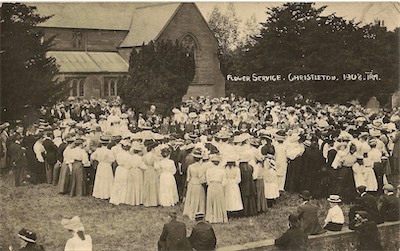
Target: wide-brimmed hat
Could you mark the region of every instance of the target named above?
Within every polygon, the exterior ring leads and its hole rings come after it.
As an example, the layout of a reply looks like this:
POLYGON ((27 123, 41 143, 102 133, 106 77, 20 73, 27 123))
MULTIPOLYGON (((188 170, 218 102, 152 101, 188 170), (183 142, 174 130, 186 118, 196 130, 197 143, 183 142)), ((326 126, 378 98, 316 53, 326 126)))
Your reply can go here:
POLYGON ((105 136, 101 136, 99 142, 100 143, 109 143, 111 139, 109 136, 103 135, 105 136))
POLYGON ((141 151, 143 150, 143 146, 139 143, 140 142, 134 141, 131 146, 131 148, 132 150, 141 151))
POLYGON ((202 151, 200 148, 197 148, 193 150, 192 155, 193 157, 198 158, 203 158, 202 151))
POLYGON ((311 198, 311 195, 309 191, 308 190, 304 190, 300 195, 300 197, 307 200, 311 198))
POLYGON ((2 130, 10 126, 10 123, 6 122, 0 125, 0 130, 2 130))
POLYGON ((222 159, 220 155, 212 155, 210 160, 213 162, 221 162, 222 159))
POLYGON ((27 229, 24 228, 19 231, 18 236, 19 237, 24 240, 31 243, 36 243, 37 237, 36 233, 33 232, 27 229))
POLYGON ((393 192, 395 190, 393 186, 394 185, 389 184, 385 184, 383 187, 383 190, 388 190, 386 191, 393 192))
POLYGON ((329 198, 327 198, 328 201, 334 203, 339 203, 343 200, 341 200, 339 195, 330 195, 329 198))
POLYGON ((79 231, 84 231, 84 227, 79 217, 77 216, 75 216, 71 219, 62 219, 61 223, 65 229, 72 230, 76 232, 79 231))

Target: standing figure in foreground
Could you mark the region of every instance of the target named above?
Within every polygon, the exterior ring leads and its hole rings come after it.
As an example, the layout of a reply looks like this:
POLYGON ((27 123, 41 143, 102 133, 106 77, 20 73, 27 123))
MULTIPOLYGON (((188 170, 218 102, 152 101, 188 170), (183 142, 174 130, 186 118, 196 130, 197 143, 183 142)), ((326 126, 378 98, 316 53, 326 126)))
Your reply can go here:
POLYGON ((206 215, 206 220, 211 223, 223 223, 228 221, 226 207, 224 189, 225 184, 226 186, 226 175, 222 165, 219 165, 221 158, 220 156, 214 156, 210 159, 214 166, 206 171, 206 179, 208 186, 207 192, 206 215))
POLYGON ((71 219, 62 219, 61 223, 65 229, 66 228, 71 234, 72 232, 73 237, 68 240, 65 246, 65 247, 64 251, 92 251, 92 240, 91 236, 84 233, 84 227, 78 216, 76 216, 71 219))
POLYGON ((358 236, 359 242, 358 250, 362 251, 367 250, 375 251, 384 250, 382 247, 380 240, 380 234, 378 229, 376 223, 368 219, 368 213, 364 211, 357 211, 355 217, 355 230, 358 236))
POLYGON ((174 206, 179 200, 176 182, 174 175, 176 172, 175 162, 170 159, 169 160, 170 150, 168 146, 162 146, 161 150, 161 154, 163 159, 155 163, 155 168, 160 170, 159 187, 159 199, 160 205, 165 207, 174 206))
POLYGON ((111 195, 114 179, 111 165, 115 160, 114 156, 111 150, 107 148, 110 140, 108 137, 102 136, 99 142, 101 145, 101 147, 96 149, 91 155, 91 159, 99 162, 97 167, 94 185, 93 192, 92 196, 96 198, 103 199, 109 199, 111 195))

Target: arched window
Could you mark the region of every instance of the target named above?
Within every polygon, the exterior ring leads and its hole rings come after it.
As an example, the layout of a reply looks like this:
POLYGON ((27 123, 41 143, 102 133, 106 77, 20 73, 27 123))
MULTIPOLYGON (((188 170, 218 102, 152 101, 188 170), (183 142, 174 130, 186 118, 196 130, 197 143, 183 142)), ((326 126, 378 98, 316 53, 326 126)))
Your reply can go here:
POLYGON ((195 37, 191 34, 186 34, 186 35, 182 37, 181 41, 181 45, 186 49, 187 55, 189 57, 195 58, 197 47, 198 49, 197 43, 195 37))
POLYGON ((70 96, 81 97, 83 97, 85 93, 84 90, 84 86, 85 78, 79 77, 68 78, 68 82, 71 88, 70 92, 70 96))

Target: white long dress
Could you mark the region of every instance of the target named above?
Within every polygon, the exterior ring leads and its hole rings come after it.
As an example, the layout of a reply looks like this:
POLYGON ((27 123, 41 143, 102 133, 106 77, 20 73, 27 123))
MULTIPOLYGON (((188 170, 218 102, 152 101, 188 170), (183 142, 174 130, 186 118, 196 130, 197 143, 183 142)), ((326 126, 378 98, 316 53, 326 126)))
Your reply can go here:
POLYGON ((169 207, 170 206, 174 206, 179 200, 176 182, 174 175, 176 171, 175 163, 171 159, 165 158, 160 161, 155 163, 155 168, 160 170, 159 200, 161 206, 169 207))
POLYGON ((274 169, 275 164, 273 160, 267 159, 264 162, 264 169, 265 169, 263 178, 264 180, 264 188, 265 198, 268 199, 275 199, 279 197, 279 190, 277 182, 277 177, 275 167, 274 169))
POLYGON ((111 165, 115 160, 114 155, 111 150, 110 150, 105 146, 100 147, 102 148, 97 148, 91 155, 91 159, 99 162, 96 172, 92 196, 96 198, 102 199, 106 199, 110 198, 112 192, 113 186, 114 178, 111 165))
POLYGON ((143 198, 142 194, 143 188, 143 171, 146 167, 143 161, 142 162, 142 157, 136 154, 135 154, 131 156, 132 167, 129 172, 128 181, 128 186, 127 193, 126 204, 133 205, 139 205, 143 204, 143 198))
POLYGON ((239 184, 241 181, 241 175, 239 167, 236 166, 231 168, 230 167, 226 167, 225 171, 226 175, 225 198, 226 202, 226 210, 229 211, 239 211, 243 209, 243 204, 240 191, 239 184))
POLYGON ((364 186, 366 186, 364 176, 364 171, 365 167, 364 166, 359 164, 360 163, 355 163, 352 167, 353 173, 354 175, 355 187, 364 186))
POLYGON ((277 182, 279 190, 283 191, 285 183, 287 170, 288 163, 287 156, 287 151, 286 153, 287 148, 286 143, 278 143, 276 142, 272 145, 274 145, 275 151, 275 158, 277 177, 277 182))
POLYGON ((121 203, 126 203, 127 194, 128 188, 128 178, 130 170, 132 166, 132 155, 127 151, 123 151, 116 154, 116 161, 118 165, 116 169, 112 193, 110 199, 110 203, 117 205, 121 203))

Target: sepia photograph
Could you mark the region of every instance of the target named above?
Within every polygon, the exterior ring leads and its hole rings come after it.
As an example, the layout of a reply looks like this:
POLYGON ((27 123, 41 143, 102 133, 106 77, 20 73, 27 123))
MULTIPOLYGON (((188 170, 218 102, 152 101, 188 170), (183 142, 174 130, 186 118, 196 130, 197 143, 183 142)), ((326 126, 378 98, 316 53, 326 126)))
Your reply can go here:
POLYGON ((348 251, 377 250, 400 251, 400 2, 244 2, 185 2, 105 2, 8 2, 0 1, 0 251, 68 251, 219 250, 311 250, 348 251))

